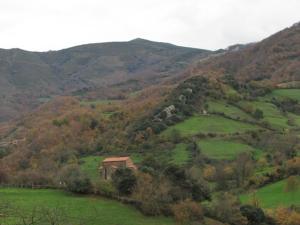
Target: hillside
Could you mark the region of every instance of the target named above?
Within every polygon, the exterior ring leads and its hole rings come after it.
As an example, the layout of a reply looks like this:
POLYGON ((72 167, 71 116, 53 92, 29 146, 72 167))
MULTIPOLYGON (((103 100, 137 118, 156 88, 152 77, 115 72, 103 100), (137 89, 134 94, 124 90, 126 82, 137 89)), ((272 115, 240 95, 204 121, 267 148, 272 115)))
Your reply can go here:
MULTIPOLYGON (((80 202, 88 209, 93 206, 92 202, 97 202, 97 208, 109 204, 126 214, 131 214, 130 220, 134 221, 138 218, 145 224, 154 222, 170 224, 173 220, 164 216, 174 217, 177 222, 193 222, 201 224, 263 225, 293 225, 299 222, 300 126, 300 89, 297 85, 299 57, 299 25, 295 25, 268 38, 259 43, 247 45, 238 45, 198 60, 197 66, 191 65, 178 68, 176 62, 183 61, 182 57, 193 61, 200 56, 191 52, 173 58, 167 54, 175 55, 174 45, 160 44, 166 49, 159 54, 160 60, 155 64, 158 54, 151 53, 146 64, 136 65, 126 57, 128 53, 124 45, 143 45, 143 49, 152 49, 158 44, 138 39, 128 43, 119 43, 118 54, 108 58, 113 64, 101 64, 101 68, 105 68, 110 71, 110 77, 96 75, 98 64, 90 64, 90 69, 81 64, 68 62, 80 58, 85 50, 98 53, 97 46, 82 46, 68 49, 71 59, 60 52, 39 53, 41 62, 52 65, 60 58, 61 71, 57 69, 57 74, 72 74, 70 79, 60 80, 57 90, 42 90, 64 95, 69 93, 75 96, 38 96, 45 103, 11 123, 0 125, 0 158, 0 184, 14 187, 29 188, 41 187, 62 189, 68 192, 103 196, 132 205, 145 215, 157 218, 144 217, 131 208, 106 199, 92 199, 86 195, 80 202), (139 169, 134 172, 127 168, 118 168, 110 180, 104 180, 99 171, 99 165, 106 157, 129 156, 139 169), (162 75, 162 67, 168 64, 170 68, 164 70, 168 76, 162 75), (119 54, 125 56, 120 64, 119 54), (111 97, 103 101, 102 96, 111 97), (134 67, 125 69, 126 64, 134 67), (120 93, 126 95, 125 100, 120 93)), ((24 199, 31 198, 38 202, 50 198, 48 207, 53 210, 53 204, 61 197, 63 207, 66 201, 80 201, 77 197, 59 191, 45 190, 36 192, 10 188, 0 190, 0 195, 11 191, 24 199), (34 192, 40 196, 30 197, 34 192)), ((29 212, 35 208, 33 202, 25 203, 12 196, 8 197, 18 209, 28 208, 29 212)), ((102 214, 96 219, 102 222, 107 219, 107 224, 121 222, 119 217, 111 218, 110 214, 102 214)), ((101 47, 101 53, 108 54, 116 44, 108 43, 101 47)), ((75 203, 73 208, 65 206, 67 214, 71 216, 80 209, 75 203)), ((19 218, 13 210, 6 214, 15 219, 19 218)), ((57 84, 55 79, 46 82, 57 84)), ((141 55, 148 55, 142 50, 141 55)))
POLYGON ((154 42, 141 39, 137 39, 127 42, 116 42, 84 45, 58 51, 40 52, 31 52, 18 49, 12 49, 8 50, 0 49, 0 121, 6 121, 32 109, 55 96, 62 95, 84 95, 90 98, 96 97, 101 99, 112 98, 124 98, 124 94, 141 89, 152 84, 156 84, 169 77, 175 76, 181 73, 192 63, 200 59, 209 55, 211 51, 181 47, 165 43, 154 42))
POLYGON ((242 47, 240 47, 235 50, 219 54, 219 56, 209 58, 209 59, 201 61, 192 71, 193 74, 204 74, 209 76, 220 77, 224 75, 231 75, 242 81, 254 81, 252 80, 260 81, 264 80, 277 85, 283 83, 293 85, 299 85, 296 81, 300 80, 300 68, 299 64, 300 60, 300 26, 299 23, 287 28, 257 43, 253 43, 242 47))

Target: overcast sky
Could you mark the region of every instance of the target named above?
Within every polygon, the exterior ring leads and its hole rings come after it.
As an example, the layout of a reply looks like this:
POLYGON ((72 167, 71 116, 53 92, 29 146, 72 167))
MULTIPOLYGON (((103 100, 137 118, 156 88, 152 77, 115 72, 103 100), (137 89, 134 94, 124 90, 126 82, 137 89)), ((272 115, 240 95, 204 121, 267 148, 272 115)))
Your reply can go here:
POLYGON ((118 41, 127 41, 138 37, 157 41, 168 42, 179 45, 208 49, 216 49, 223 48, 236 43, 245 43, 258 41, 280 30, 300 21, 300 0, 0 0, 0 48, 19 48, 38 51, 55 50, 82 44, 99 42, 118 41))

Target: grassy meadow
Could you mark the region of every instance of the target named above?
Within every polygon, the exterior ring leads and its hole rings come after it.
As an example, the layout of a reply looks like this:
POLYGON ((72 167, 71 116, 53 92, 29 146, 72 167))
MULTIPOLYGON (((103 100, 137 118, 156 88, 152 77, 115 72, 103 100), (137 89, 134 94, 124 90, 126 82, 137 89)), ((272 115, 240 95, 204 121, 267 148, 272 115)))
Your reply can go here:
POLYGON ((187 149, 187 144, 181 143, 179 145, 178 143, 173 151, 172 160, 172 161, 174 164, 179 165, 183 165, 189 161, 190 157, 189 153, 187 149))
POLYGON ((208 104, 208 112, 211 113, 224 113, 224 115, 228 116, 234 119, 244 119, 250 121, 254 120, 253 119, 250 115, 244 112, 240 109, 232 105, 226 104, 225 102, 219 101, 210 101, 208 104))
POLYGON ((216 134, 228 133, 230 134, 238 132, 245 132, 251 130, 256 130, 260 128, 258 126, 242 122, 225 118, 221 116, 215 115, 197 115, 189 118, 182 122, 170 127, 165 131, 164 130, 163 135, 170 135, 172 132, 172 130, 178 130, 182 136, 189 136, 194 135, 200 133, 218 133, 216 134))
POLYGON ((267 96, 269 97, 286 98, 289 98, 300 101, 300 89, 277 89, 273 91, 272 92, 272 93, 267 96))
MULTIPOLYGON (((266 186, 261 188, 256 191, 256 198, 257 198, 259 202, 261 207, 266 208, 275 208, 281 206, 287 207, 293 205, 295 205, 300 206, 300 187, 298 184, 298 189, 294 191, 288 192, 285 189, 287 181, 288 180, 284 180, 277 182, 266 186)), ((242 203, 248 203, 250 202, 253 195, 253 194, 249 193, 251 194, 245 194, 240 196, 242 203)), ((300 182, 300 178, 298 175, 298 182, 300 182)))
POLYGON ((226 159, 230 160, 233 159, 239 154, 243 152, 251 152, 254 154, 260 154, 261 151, 250 146, 242 143, 230 141, 214 139, 208 139, 206 140, 202 140, 198 142, 198 144, 202 152, 203 153, 210 158, 217 159, 226 159))
MULTIPOLYGON (((133 207, 111 200, 99 197, 89 196, 90 197, 73 195, 57 190, 38 190, 26 189, 0 188, 0 201, 7 203, 11 205, 24 213, 29 213, 37 207, 46 207, 54 209, 54 208, 58 209, 66 215, 73 224, 79 224, 81 223, 91 225, 121 225, 168 225, 175 224, 171 218, 159 217, 147 217, 143 215, 133 207)), ((16 225, 16 219, 13 214, 8 217, 0 217, 0 224, 11 225, 16 225)))

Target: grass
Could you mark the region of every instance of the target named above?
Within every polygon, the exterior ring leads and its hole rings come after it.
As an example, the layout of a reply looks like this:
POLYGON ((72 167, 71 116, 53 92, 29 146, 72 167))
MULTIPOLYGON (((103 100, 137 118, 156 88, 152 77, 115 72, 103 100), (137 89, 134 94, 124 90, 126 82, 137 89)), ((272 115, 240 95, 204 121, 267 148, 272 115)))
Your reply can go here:
MULTIPOLYGON (((273 208, 281 206, 287 207, 293 205, 295 205, 300 206, 300 187, 299 189, 293 192, 286 192, 285 189, 286 184, 287 180, 283 180, 266 186, 257 190, 256 195, 260 203, 261 207, 266 208, 273 208)), ((245 194, 240 196, 242 203, 248 203, 251 199, 252 194, 245 194)), ((300 182, 300 178, 298 177, 299 182, 300 182)))
MULTIPOLYGON (((78 224, 82 221, 85 221, 84 224, 95 225, 105 224, 106 225, 158 225, 156 224, 164 225, 175 224, 171 218, 161 217, 148 217, 144 216, 134 208, 128 205, 125 205, 116 201, 98 197, 90 197, 76 196, 57 190, 36 190, 28 189, 2 188, 0 191, 0 200, 7 202, 15 208, 16 207, 24 213, 33 211, 32 210, 36 207, 58 208, 65 212, 65 213, 72 222, 78 224)), ((0 218, 1 224, 11 225, 15 224, 15 219, 13 214, 11 220, 5 220, 5 218, 0 218)))
POLYGON ((210 101, 208 104, 208 112, 213 113, 223 113, 228 116, 234 119, 240 119, 253 120, 252 117, 238 108, 232 105, 226 104, 225 102, 217 101, 210 101))
POLYGON ((255 101, 251 102, 241 102, 240 104, 243 106, 248 105, 252 106, 254 110, 257 109, 259 109, 263 111, 264 118, 261 120, 268 122, 273 128, 278 129, 287 128, 291 127, 287 124, 288 119, 287 116, 282 113, 274 104, 267 102, 258 101, 255 101))
POLYGON ((277 89, 273 91, 272 92, 272 93, 267 96, 270 97, 274 97, 285 98, 289 98, 294 99, 300 101, 300 89, 277 89))
POLYGON ((261 151, 250 146, 242 143, 229 141, 214 139, 211 139, 207 140, 203 140, 198 142, 199 145, 203 153, 210 158, 217 159, 229 159, 229 160, 233 159, 239 154, 243 152, 251 152, 255 154, 259 154, 261 151))
POLYGON ((264 166, 266 167, 256 169, 255 175, 259 175, 257 176, 263 175, 267 173, 271 173, 274 172, 275 168, 276 167, 270 166, 264 166))
POLYGON ((88 175, 91 180, 94 181, 100 178, 99 170, 98 169, 100 164, 104 158, 105 157, 99 156, 89 156, 81 158, 82 163, 80 165, 81 170, 88 175))
POLYGON ((251 130, 256 130, 260 128, 254 125, 225 118, 221 116, 213 115, 197 115, 191 117, 188 119, 175 125, 170 127, 161 134, 166 135, 170 135, 174 129, 179 131, 183 136, 187 136, 194 135, 198 133, 228 133, 245 132, 251 130))
POLYGON ((187 148, 187 144, 181 143, 179 145, 178 143, 173 151, 172 160, 172 162, 177 165, 182 165, 186 163, 190 158, 189 152, 188 152, 187 148))

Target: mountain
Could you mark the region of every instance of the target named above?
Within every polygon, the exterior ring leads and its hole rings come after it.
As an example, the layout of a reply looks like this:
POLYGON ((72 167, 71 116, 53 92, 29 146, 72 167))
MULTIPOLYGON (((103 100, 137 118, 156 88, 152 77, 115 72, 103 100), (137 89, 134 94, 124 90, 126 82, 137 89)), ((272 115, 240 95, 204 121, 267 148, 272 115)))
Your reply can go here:
POLYGON ((32 109, 41 103, 48 100, 53 96, 62 95, 76 95, 91 92, 99 98, 120 98, 124 93, 140 89, 149 85, 159 83, 169 77, 175 76, 181 73, 191 64, 211 54, 210 51, 205 50, 181 47, 166 43, 154 42, 142 39, 135 39, 128 42, 117 42, 83 45, 57 51, 41 52, 31 52, 18 49, 9 49, 11 50, 0 49, 0 122, 13 118, 32 109))
POLYGON ((276 85, 283 85, 283 83, 288 84, 293 81, 300 81, 300 24, 298 23, 277 33, 267 38, 260 42, 246 45, 237 45, 230 48, 226 51, 219 54, 218 56, 212 57, 207 60, 203 60, 195 67, 191 70, 193 74, 200 74, 210 76, 215 76, 219 77, 225 75, 230 75, 235 76, 239 81, 263 80, 267 80, 276 85))

